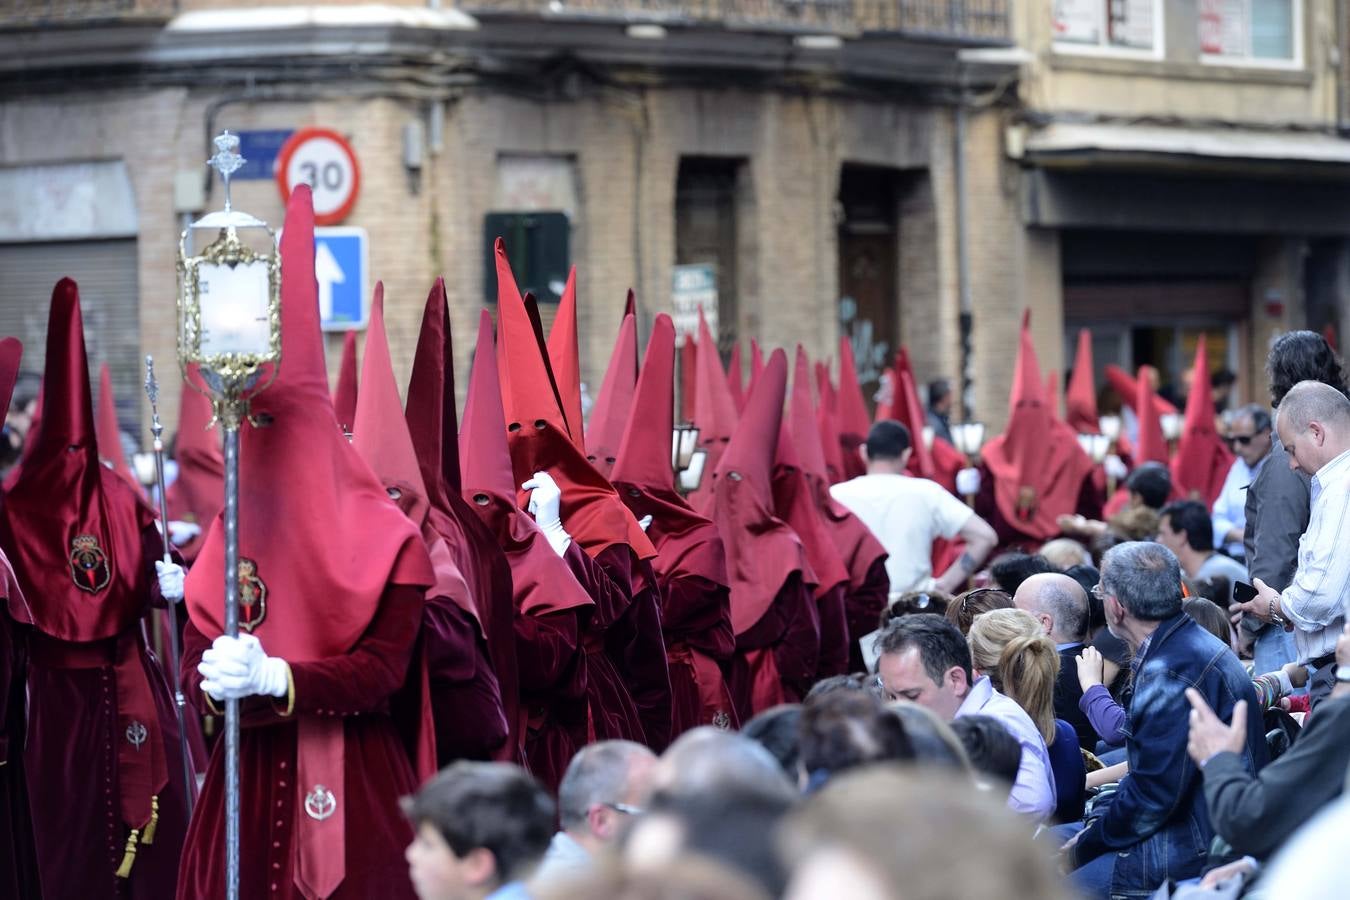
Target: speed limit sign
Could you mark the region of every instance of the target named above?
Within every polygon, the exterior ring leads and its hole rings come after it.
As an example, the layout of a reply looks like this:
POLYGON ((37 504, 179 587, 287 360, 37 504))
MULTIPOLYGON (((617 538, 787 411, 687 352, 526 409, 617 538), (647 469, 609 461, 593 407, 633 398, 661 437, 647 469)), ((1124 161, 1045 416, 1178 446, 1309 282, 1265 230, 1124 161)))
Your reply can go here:
POLYGON ((294 187, 302 183, 309 184, 312 190, 316 225, 332 225, 342 222, 349 214, 355 203, 359 186, 359 169, 355 153, 347 140, 333 130, 322 128, 304 128, 294 132, 282 147, 277 160, 276 177, 284 202, 288 200, 294 187))

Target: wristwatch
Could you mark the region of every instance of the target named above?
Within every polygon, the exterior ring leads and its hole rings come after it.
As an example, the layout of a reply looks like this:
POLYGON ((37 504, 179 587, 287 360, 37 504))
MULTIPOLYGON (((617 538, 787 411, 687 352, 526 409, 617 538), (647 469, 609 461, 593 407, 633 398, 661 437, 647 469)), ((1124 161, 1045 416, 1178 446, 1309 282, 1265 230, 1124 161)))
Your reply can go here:
POLYGON ((1336 667, 1334 674, 1336 683, 1350 683, 1350 665, 1340 665, 1336 667))

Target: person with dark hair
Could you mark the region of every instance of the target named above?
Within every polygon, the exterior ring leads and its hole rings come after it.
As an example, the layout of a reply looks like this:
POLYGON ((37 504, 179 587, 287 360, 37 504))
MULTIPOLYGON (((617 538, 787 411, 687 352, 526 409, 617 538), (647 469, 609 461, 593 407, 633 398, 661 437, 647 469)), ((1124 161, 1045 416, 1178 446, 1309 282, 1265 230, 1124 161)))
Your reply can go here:
POLYGON ((1183 610, 1203 628, 1212 634, 1236 653, 1236 643, 1231 624, 1225 611, 1226 605, 1222 607, 1210 599, 1203 597, 1189 597, 1183 603, 1183 610))
POLYGON ((1305 381, 1292 387, 1283 399, 1276 428, 1291 465, 1311 477, 1312 506, 1307 528, 1299 540, 1297 566, 1290 580, 1282 586, 1254 576, 1257 596, 1233 608, 1264 622, 1272 622, 1293 633, 1298 662, 1315 670, 1309 689, 1314 707, 1331 692, 1334 678, 1334 647, 1350 605, 1350 554, 1346 553, 1343 529, 1350 512, 1350 399, 1340 390, 1321 382, 1305 381))
POLYGON ((1104 521, 1087 519, 1080 515, 1059 516, 1058 523, 1066 533, 1085 537, 1091 541, 1094 557, 1114 544, 1127 541, 1150 540, 1157 534, 1157 513, 1172 494, 1173 484, 1169 470, 1161 463, 1150 461, 1142 464, 1129 473, 1124 483, 1128 496, 1127 504, 1104 521))
POLYGON ((1193 500, 1171 502, 1160 511, 1159 541, 1176 555, 1186 577, 1193 580, 1224 578, 1230 586, 1227 595, 1219 600, 1225 607, 1232 601, 1232 583, 1246 580, 1247 571, 1240 563, 1215 551, 1211 516, 1203 504, 1193 500))
POLYGON ((1258 404, 1249 404, 1233 413, 1224 438, 1235 457, 1223 485, 1211 508, 1215 547, 1238 559, 1244 558, 1243 536, 1246 524, 1245 506, 1248 487, 1256 477, 1270 455, 1273 439, 1273 424, 1269 409, 1258 404))
POLYGON ((1046 744, 1034 721, 1016 701, 995 690, 988 675, 974 676, 970 647, 956 626, 941 617, 927 614, 910 616, 892 622, 877 640, 880 653, 879 677, 889 699, 905 699, 930 708, 947 722, 966 715, 984 714, 997 718, 1015 735, 1024 749, 1019 772, 1008 800, 1008 807, 1041 821, 1051 814, 1057 803, 1046 744))
POLYGON ((1022 746, 998 719, 983 715, 973 715, 954 720, 951 726, 962 745, 974 770, 982 777, 981 782, 991 789, 1009 790, 1016 779, 1021 764, 1022 746), (988 783, 987 778, 996 779, 999 783, 998 789, 988 783))
POLYGON ((558 790, 558 810, 561 829, 554 835, 531 883, 540 886, 590 871, 595 856, 620 835, 628 818, 641 812, 641 805, 649 791, 649 780, 657 758, 647 747, 630 741, 608 740, 586 745, 571 760, 558 790))
POLYGON ((926 423, 933 431, 934 436, 949 443, 953 443, 950 427, 950 414, 953 406, 954 396, 950 382, 943 377, 929 382, 927 387, 928 395, 928 407, 926 413, 926 423))
POLYGON ((990 573, 996 586, 1011 596, 1015 594, 1023 582, 1035 575, 1054 572, 1056 568, 1042 556, 1016 552, 1009 552, 996 557, 990 565, 990 573))
MULTIPOLYGON (((1310 475, 1292 468, 1279 434, 1275 431, 1267 460, 1257 471, 1246 492, 1243 540, 1245 562, 1253 585, 1257 579, 1281 591, 1292 583, 1298 566, 1299 540, 1308 528, 1310 517, 1310 475)), ((1302 381, 1318 381, 1345 395, 1349 393, 1340 361, 1323 336, 1303 329, 1280 335, 1271 347, 1266 368, 1270 383, 1271 405, 1277 411, 1291 389, 1302 381)), ((1284 628, 1250 614, 1243 619, 1256 619, 1244 626, 1256 632, 1255 657, 1258 671, 1272 671, 1298 658, 1299 651, 1284 628)), ((1316 658, 1324 663, 1328 657, 1326 648, 1316 658)))
MULTIPOLYGON (((1114 547, 1103 560, 1101 593, 1111 630, 1133 648, 1134 697, 1130 707, 1127 752, 1129 771, 1106 810, 1084 823, 1063 826, 1058 835, 1068 839, 1062 848, 1067 868, 1080 870, 1075 879, 1089 896, 1148 896, 1167 878, 1182 879, 1199 875, 1207 859, 1212 830, 1198 786, 1200 773, 1185 751, 1189 707, 1185 692, 1192 687, 1224 718, 1257 702, 1249 677, 1232 651, 1183 612, 1180 567, 1173 553, 1158 543, 1133 542, 1114 547)), ((1253 773, 1266 761, 1265 735, 1258 716, 1252 716, 1242 750, 1242 765, 1253 773)))
POLYGON ((1221 414, 1227 409, 1232 398, 1232 392, 1237 380, 1235 373, 1226 368, 1211 373, 1210 379, 1211 393, 1216 414, 1221 414))
POLYGON ((459 762, 448 767, 404 801, 404 810, 416 833, 405 853, 414 890, 420 900, 529 900, 524 881, 548 846, 553 832, 555 806, 543 787, 525 771, 508 763, 459 762))
POLYGON ((870 684, 874 679, 862 673, 849 674, 832 676, 818 681, 808 692, 803 702, 809 701, 813 698, 836 692, 853 692, 868 693, 870 684))
POLYGON ((762 711, 743 725, 740 734, 758 743, 776 759, 786 775, 795 779, 798 773, 799 747, 799 723, 803 707, 799 704, 784 704, 762 711))
POLYGON ((868 473, 829 488, 832 496, 861 520, 880 541, 889 555, 886 563, 891 593, 935 589, 950 594, 960 590, 998 541, 993 529, 967 506, 935 482, 904 474, 912 449, 910 430, 895 420, 883 420, 874 424, 861 451, 868 473), (935 578, 932 569, 932 545, 937 538, 964 540, 966 550, 948 569, 935 578))
POLYGON ((880 700, 863 691, 837 690, 814 697, 808 697, 804 704, 799 726, 800 743, 799 780, 805 792, 814 792, 832 777, 849 769, 875 763, 914 759, 915 751, 899 718, 889 712, 880 700))
POLYGON ((1134 469, 1127 477, 1124 485, 1130 493, 1135 505, 1142 505, 1155 510, 1160 510, 1167 501, 1172 491, 1172 477, 1166 466, 1155 462, 1146 462, 1134 469))

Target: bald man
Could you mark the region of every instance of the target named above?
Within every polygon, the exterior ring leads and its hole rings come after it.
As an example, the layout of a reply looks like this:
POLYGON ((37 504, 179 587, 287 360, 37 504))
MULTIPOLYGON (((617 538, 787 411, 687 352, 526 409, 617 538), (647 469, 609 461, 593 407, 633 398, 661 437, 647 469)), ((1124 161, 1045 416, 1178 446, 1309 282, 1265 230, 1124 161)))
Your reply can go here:
POLYGON ((1311 477, 1311 508, 1309 522, 1300 542, 1297 568, 1289 585, 1269 585, 1258 577, 1253 582, 1258 592, 1253 600, 1229 608, 1235 614, 1246 613, 1293 631, 1299 662, 1315 670, 1309 685, 1314 707, 1329 695, 1335 684, 1335 644, 1345 622, 1350 595, 1350 553, 1346 552, 1344 527, 1350 514, 1350 400, 1340 391, 1322 382, 1302 381, 1292 387, 1278 407, 1277 430, 1292 468, 1311 477))
POLYGON ((1055 715, 1074 727, 1080 746, 1092 750, 1099 738, 1079 704, 1083 696, 1075 658, 1083 650, 1088 621, 1087 595, 1076 580, 1060 573, 1043 573, 1031 576, 1020 585, 1014 596, 1014 606, 1033 615, 1040 621, 1043 630, 1055 643, 1060 656, 1060 667, 1055 689, 1055 715))

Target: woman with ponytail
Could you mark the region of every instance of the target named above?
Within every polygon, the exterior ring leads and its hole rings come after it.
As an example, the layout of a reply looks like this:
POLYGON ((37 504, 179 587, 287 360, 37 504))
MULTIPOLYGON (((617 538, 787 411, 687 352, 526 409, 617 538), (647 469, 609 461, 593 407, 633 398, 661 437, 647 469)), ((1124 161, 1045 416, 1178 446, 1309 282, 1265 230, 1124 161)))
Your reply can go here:
POLYGON ((1055 645, 1044 633, 1038 620, 1028 612, 1016 609, 996 609, 978 616, 973 622, 968 636, 974 668, 991 679, 996 689, 1016 701, 1031 719, 1045 741, 1055 782, 1057 799, 1054 821, 1075 821, 1082 817, 1085 792, 1085 764, 1072 726, 1054 716, 1054 691, 1060 665, 1059 655, 1055 645))

